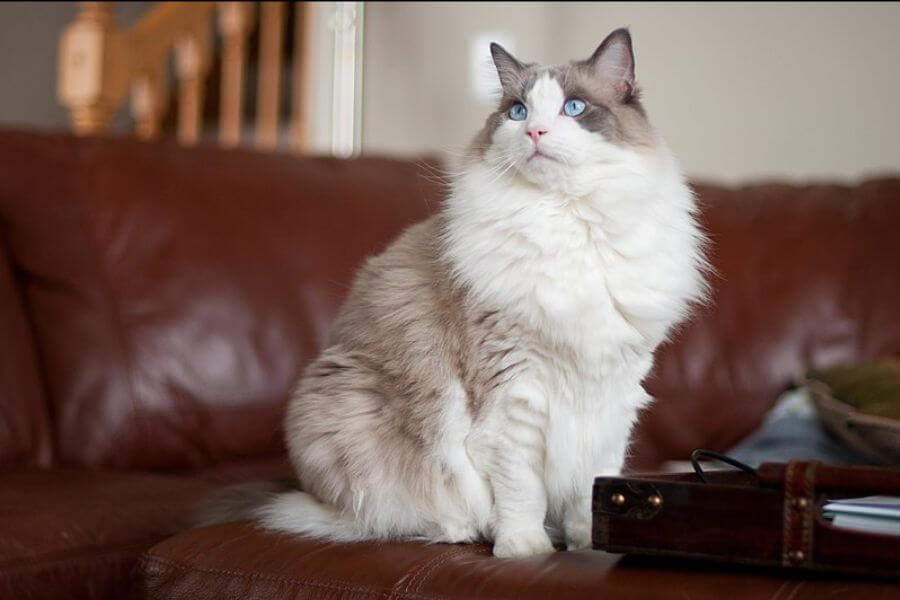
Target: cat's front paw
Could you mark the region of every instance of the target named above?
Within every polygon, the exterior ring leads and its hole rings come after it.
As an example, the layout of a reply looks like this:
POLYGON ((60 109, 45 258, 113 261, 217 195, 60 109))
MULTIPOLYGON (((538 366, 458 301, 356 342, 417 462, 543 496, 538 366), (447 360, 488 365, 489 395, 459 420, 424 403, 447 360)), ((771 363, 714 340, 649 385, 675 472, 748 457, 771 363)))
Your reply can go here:
POLYGON ((592 538, 592 516, 590 498, 583 498, 578 502, 573 504, 567 509, 563 523, 563 527, 565 535, 566 548, 570 551, 583 549, 591 546, 592 538))
POLYGON ((547 533, 542 529, 520 530, 500 533, 495 540, 493 550, 493 555, 502 558, 519 558, 551 553, 555 551, 554 547, 547 533))
POLYGON ((591 527, 591 523, 567 524, 565 535, 566 546, 568 551, 578 550, 590 547, 592 542, 591 527))

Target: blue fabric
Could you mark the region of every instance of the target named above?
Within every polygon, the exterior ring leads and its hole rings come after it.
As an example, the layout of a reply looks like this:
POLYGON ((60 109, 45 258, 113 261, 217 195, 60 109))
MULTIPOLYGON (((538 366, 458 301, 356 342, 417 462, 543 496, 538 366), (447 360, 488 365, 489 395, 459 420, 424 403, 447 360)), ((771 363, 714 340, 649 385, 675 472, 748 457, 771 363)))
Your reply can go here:
POLYGON ((805 389, 797 389, 784 394, 768 415, 762 426, 725 454, 756 468, 763 462, 786 462, 793 459, 815 460, 834 465, 873 465, 872 461, 843 445, 829 434, 822 425, 805 389))

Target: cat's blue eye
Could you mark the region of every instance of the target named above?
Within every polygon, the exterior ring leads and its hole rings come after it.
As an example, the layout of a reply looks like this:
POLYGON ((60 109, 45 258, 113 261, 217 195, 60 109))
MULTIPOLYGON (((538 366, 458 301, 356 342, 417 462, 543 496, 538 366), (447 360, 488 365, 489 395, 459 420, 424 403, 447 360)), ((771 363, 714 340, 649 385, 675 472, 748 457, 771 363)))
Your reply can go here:
POLYGON ((573 117, 577 116, 584 112, 586 104, 583 100, 575 98, 577 99, 570 99, 565 102, 563 108, 564 113, 568 116, 573 117))
POLYGON ((516 103, 509 109, 507 114, 511 120, 517 121, 521 121, 525 119, 528 113, 527 109, 524 105, 520 103, 516 103))

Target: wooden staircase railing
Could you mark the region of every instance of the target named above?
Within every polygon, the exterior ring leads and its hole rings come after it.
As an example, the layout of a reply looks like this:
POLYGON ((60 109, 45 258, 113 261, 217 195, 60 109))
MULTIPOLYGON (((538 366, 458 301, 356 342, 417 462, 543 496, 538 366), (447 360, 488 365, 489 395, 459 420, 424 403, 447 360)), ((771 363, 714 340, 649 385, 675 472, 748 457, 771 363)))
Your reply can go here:
MULTIPOLYGON (((76 20, 64 32, 60 41, 58 96, 61 103, 68 109, 74 133, 88 135, 108 131, 115 113, 129 99, 136 135, 144 140, 158 137, 170 102, 169 62, 174 53, 175 83, 177 90, 176 138, 183 144, 195 144, 202 136, 204 99, 207 80, 214 62, 214 25, 221 39, 218 141, 223 146, 239 145, 243 126, 247 47, 259 13, 259 47, 257 67, 255 145, 261 149, 275 149, 278 144, 280 127, 286 2, 161 2, 154 6, 132 27, 122 30, 114 20, 114 2, 81 2, 76 20)), ((303 98, 310 79, 311 4, 297 1, 293 8, 294 17, 289 147, 298 154, 308 150, 310 110, 303 98)))

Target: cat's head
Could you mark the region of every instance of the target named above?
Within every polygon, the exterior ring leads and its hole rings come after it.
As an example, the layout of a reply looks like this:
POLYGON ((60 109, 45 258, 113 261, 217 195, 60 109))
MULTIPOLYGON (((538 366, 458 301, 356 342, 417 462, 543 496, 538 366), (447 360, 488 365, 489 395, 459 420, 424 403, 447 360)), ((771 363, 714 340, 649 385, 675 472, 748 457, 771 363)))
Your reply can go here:
POLYGON ((633 152, 647 152, 655 147, 656 137, 641 105, 634 75, 634 58, 630 33, 624 28, 612 32, 588 59, 557 66, 546 66, 522 63, 498 44, 491 44, 491 51, 501 84, 502 94, 497 110, 490 115, 475 144, 477 155, 493 169, 512 169, 532 183, 550 189, 570 187, 566 183, 587 182, 598 170, 598 165, 610 164, 633 152))

